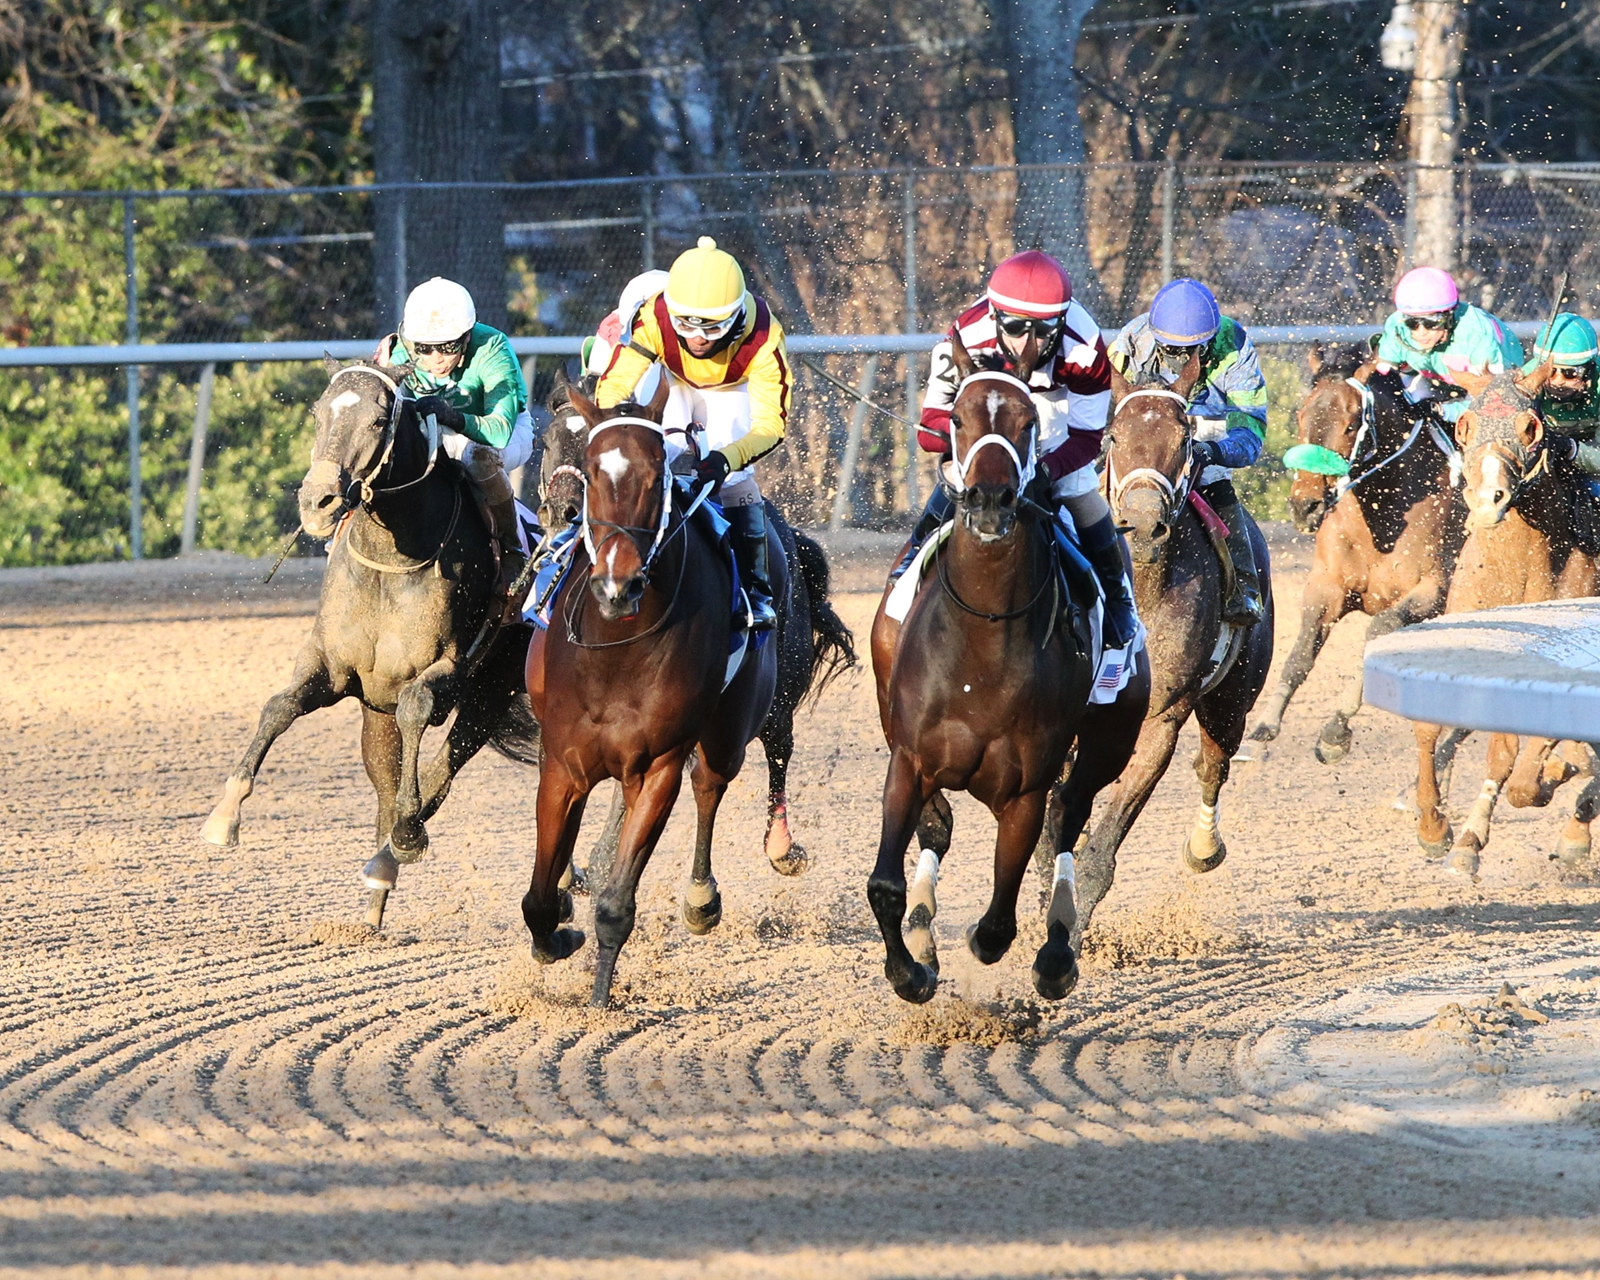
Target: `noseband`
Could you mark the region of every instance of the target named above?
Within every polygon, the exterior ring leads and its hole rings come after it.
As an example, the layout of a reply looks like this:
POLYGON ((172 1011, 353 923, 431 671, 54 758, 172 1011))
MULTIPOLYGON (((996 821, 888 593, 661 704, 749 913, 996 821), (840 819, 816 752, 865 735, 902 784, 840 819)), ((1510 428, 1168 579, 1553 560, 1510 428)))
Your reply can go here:
MULTIPOLYGON (((599 550, 616 536, 628 536, 641 552, 641 575, 648 577, 666 541, 671 512, 671 469, 664 464, 662 469, 661 514, 656 527, 632 526, 596 519, 590 514, 587 475, 573 467, 582 481, 584 497, 581 520, 583 540, 592 565, 599 565, 599 550), (593 529, 609 530, 596 542, 593 536, 593 529), (650 537, 648 547, 642 546, 641 538, 650 537)), ((647 428, 665 439, 665 432, 660 424, 638 417, 619 417, 601 423, 591 429, 588 438, 591 443, 600 432, 616 427, 635 426, 647 428)))
POLYGON ((1126 495, 1137 488, 1152 488, 1160 494, 1165 515, 1170 516, 1186 499, 1193 484, 1192 451, 1192 435, 1187 426, 1188 399, 1166 388, 1142 388, 1130 392, 1115 405, 1112 416, 1113 422, 1127 404, 1138 398, 1164 399, 1177 403, 1185 415, 1183 462, 1179 476, 1176 481, 1157 468, 1149 467, 1134 468, 1120 477, 1116 476, 1112 457, 1107 454, 1107 472, 1110 483, 1110 500, 1114 512, 1119 512, 1126 495))
MULTIPOLYGON (((1027 457, 1025 464, 1015 444, 1004 436, 992 431, 980 436, 960 459, 952 458, 961 487, 956 494, 958 501, 968 493, 967 475, 977 454, 985 447, 1000 448, 1009 456, 1018 474, 1018 492, 1024 491, 1036 475, 1036 463, 1034 445, 1035 425, 1030 425, 1025 450, 1027 457)), ((968 387, 982 381, 996 381, 1020 390, 1032 405, 1030 388, 1021 379, 1001 371, 979 371, 964 378, 958 387, 953 403, 957 402, 968 387)))
MULTIPOLYGON (((416 400, 405 389, 404 385, 377 368, 365 365, 350 365, 337 370, 330 379, 328 392, 344 374, 366 374, 377 378, 391 390, 391 409, 384 428, 383 444, 376 461, 365 475, 352 478, 350 490, 358 492, 361 505, 369 505, 375 496, 400 492, 426 480, 434 469, 439 450, 441 432, 436 418, 430 417, 424 431, 428 446, 428 461, 421 475, 400 485, 384 488, 373 486, 372 479, 383 473, 390 463, 397 438, 399 421, 405 404, 416 400)), ((304 480, 338 485, 345 471, 334 459, 314 458, 304 480)), ((344 496, 345 511, 357 504, 348 491, 344 496)))

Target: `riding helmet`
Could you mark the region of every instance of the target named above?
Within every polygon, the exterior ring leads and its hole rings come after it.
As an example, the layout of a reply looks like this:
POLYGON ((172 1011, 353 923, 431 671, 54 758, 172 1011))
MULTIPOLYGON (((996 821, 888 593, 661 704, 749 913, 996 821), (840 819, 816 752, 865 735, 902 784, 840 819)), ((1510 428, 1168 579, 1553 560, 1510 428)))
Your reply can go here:
POLYGON ((1165 347, 1190 347, 1209 342, 1220 328, 1220 309, 1212 292, 1201 282, 1188 278, 1178 278, 1165 285, 1154 297, 1149 314, 1149 324, 1156 341, 1165 347))
POLYGON ((454 341, 472 330, 476 322, 475 306, 469 292, 461 284, 439 277, 434 277, 418 285, 410 293, 403 308, 402 333, 409 342, 438 343, 454 341))
POLYGON ((1395 307, 1404 315, 1413 316, 1437 314, 1453 310, 1459 300, 1458 287, 1449 272, 1435 267, 1418 267, 1402 276, 1395 289, 1394 296, 1395 307))
POLYGON ((1589 320, 1576 314, 1563 312, 1557 315, 1553 322, 1541 328, 1535 340, 1534 353, 1540 362, 1551 360, 1557 365, 1565 367, 1581 367, 1596 359, 1598 347, 1596 330, 1589 320))
POLYGON ((746 305, 747 293, 744 275, 737 261, 727 252, 718 248, 713 238, 703 235, 695 248, 685 251, 674 262, 669 273, 664 293, 668 311, 675 316, 719 320, 733 315, 746 305))
POLYGON ((1057 260, 1042 251, 1032 250, 1009 257, 995 269, 988 286, 987 296, 994 309, 1037 318, 1050 318, 1064 314, 1072 300, 1072 283, 1068 274, 1057 260))

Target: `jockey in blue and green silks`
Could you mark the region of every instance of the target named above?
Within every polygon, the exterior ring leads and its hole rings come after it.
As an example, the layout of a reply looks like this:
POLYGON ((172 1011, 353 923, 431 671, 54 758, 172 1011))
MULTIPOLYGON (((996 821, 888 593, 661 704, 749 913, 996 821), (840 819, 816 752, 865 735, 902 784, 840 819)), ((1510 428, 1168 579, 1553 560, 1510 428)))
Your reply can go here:
POLYGON ((1127 324, 1110 344, 1108 354, 1113 368, 1131 381, 1172 385, 1196 352, 1200 354, 1200 377, 1190 395, 1189 414, 1196 424, 1193 450, 1198 492, 1228 526, 1227 546, 1235 569, 1235 586, 1223 608, 1228 621, 1251 626, 1265 615, 1254 551, 1231 479, 1231 471, 1253 465, 1262 454, 1269 398, 1257 354, 1242 324, 1222 314, 1213 293, 1201 282, 1181 277, 1158 290, 1150 310, 1127 324))

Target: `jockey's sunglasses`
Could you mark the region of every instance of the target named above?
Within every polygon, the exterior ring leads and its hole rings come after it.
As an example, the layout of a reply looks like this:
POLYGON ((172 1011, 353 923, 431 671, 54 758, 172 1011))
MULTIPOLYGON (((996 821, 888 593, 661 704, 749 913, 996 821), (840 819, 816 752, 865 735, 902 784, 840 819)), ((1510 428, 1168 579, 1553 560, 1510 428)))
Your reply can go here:
POLYGON ((465 335, 449 341, 432 343, 414 342, 409 343, 412 352, 416 355, 445 354, 455 355, 464 352, 468 340, 465 335))
POLYGON ((689 316, 671 316, 672 329, 684 338, 697 337, 714 340, 727 334, 742 317, 743 312, 736 312, 732 315, 719 319, 689 316))
POLYGON ((1440 331, 1448 328, 1452 318, 1448 313, 1444 314, 1411 316, 1406 317, 1404 321, 1406 328, 1412 331, 1426 330, 1431 331, 1440 331))
POLYGON ((997 311, 995 315, 996 323, 1001 333, 1009 337, 1020 338, 1031 334, 1037 339, 1042 342, 1054 337, 1060 328, 1062 322, 1060 317, 1034 317, 997 311))

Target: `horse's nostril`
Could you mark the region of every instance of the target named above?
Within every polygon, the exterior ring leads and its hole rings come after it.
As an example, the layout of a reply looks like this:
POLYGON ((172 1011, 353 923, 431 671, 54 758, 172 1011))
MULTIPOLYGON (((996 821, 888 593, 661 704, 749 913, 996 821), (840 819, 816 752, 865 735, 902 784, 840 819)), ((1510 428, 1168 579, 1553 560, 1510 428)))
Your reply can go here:
POLYGON ((1008 486, 1001 491, 999 498, 999 503, 1002 508, 1010 508, 1015 505, 1017 498, 1017 494, 1015 490, 1008 486))

